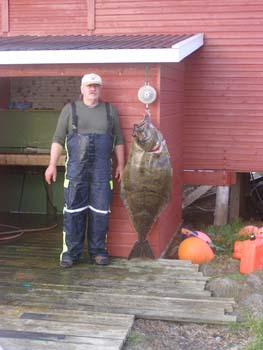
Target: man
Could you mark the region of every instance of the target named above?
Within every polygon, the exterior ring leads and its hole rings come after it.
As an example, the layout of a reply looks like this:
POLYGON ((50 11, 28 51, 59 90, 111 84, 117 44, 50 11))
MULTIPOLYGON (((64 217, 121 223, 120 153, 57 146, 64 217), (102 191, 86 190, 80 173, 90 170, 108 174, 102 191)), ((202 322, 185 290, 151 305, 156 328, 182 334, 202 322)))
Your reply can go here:
POLYGON ((66 105, 61 112, 51 147, 50 162, 45 174, 46 181, 50 184, 51 180, 56 181, 57 172, 56 166, 63 149, 64 143, 67 154, 66 168, 64 186, 64 208, 63 213, 64 217, 63 232, 63 250, 60 257, 60 265, 65 268, 69 267, 78 262, 83 250, 87 221, 88 245, 89 255, 94 262, 99 265, 109 265, 109 258, 105 243, 108 230, 109 215, 112 190, 111 154, 114 148, 117 160, 115 177, 119 182, 123 174, 124 164, 124 147, 122 134, 116 110, 111 105, 100 100, 102 80, 99 75, 92 73, 83 76, 81 82, 82 100, 66 105))

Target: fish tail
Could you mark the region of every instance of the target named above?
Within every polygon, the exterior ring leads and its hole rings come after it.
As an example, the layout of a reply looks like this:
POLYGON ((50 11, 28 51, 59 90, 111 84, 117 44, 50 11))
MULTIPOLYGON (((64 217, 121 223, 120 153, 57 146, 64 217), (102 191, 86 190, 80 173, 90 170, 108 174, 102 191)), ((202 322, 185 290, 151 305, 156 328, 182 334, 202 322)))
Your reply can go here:
POLYGON ((139 258, 146 258, 155 259, 154 255, 150 246, 148 240, 144 240, 146 241, 136 241, 132 249, 129 254, 128 259, 139 258))

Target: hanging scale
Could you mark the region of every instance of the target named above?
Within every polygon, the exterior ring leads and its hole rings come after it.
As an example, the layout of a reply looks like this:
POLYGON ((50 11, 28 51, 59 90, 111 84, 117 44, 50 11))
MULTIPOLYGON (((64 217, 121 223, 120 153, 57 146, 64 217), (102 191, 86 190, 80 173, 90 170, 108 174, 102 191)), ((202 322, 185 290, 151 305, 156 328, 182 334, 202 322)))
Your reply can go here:
POLYGON ((156 90, 150 85, 149 86, 148 77, 148 65, 146 65, 146 74, 145 85, 140 88, 138 92, 138 100, 146 105, 146 109, 148 109, 148 105, 152 103, 156 100, 157 94, 156 90))

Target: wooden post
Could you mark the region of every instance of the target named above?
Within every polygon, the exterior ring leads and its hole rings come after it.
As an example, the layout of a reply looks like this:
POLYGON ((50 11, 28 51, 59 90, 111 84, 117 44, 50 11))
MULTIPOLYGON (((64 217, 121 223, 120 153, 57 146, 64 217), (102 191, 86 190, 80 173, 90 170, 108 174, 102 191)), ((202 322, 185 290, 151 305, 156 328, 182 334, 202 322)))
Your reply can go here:
POLYGON ((229 219, 230 221, 234 219, 239 217, 240 213, 240 201, 241 189, 240 191, 241 183, 241 178, 240 174, 237 174, 236 181, 236 183, 235 184, 231 186, 230 195, 230 202, 229 215, 229 219))
POLYGON ((88 31, 93 31, 95 28, 95 0, 87 0, 87 25, 88 31))
POLYGON ((240 174, 241 178, 240 183, 241 181, 240 190, 240 209, 239 216, 245 219, 250 219, 251 217, 251 210, 248 206, 249 204, 248 200, 250 192, 250 173, 242 173, 240 174))
POLYGON ((2 0, 2 10, 1 8, 2 16, 2 32, 4 33, 8 33, 9 31, 9 0, 2 0))
POLYGON ((230 199, 229 220, 232 220, 236 218, 241 217, 245 219, 249 219, 250 217, 250 213, 251 213, 248 207, 248 204, 247 199, 249 195, 250 187, 250 173, 238 173, 237 176, 236 184, 231 186, 230 197, 230 199))
POLYGON ((214 225, 217 226, 227 224, 228 220, 228 215, 229 195, 229 186, 219 186, 217 187, 216 196, 216 205, 215 210, 214 225))

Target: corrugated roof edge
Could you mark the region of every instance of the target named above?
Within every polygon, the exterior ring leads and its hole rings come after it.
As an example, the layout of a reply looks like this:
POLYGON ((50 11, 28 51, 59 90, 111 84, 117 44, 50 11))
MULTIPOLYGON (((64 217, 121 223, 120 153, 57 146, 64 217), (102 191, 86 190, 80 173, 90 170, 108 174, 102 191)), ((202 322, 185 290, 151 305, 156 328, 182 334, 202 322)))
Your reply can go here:
POLYGON ((105 49, 84 49, 80 48, 76 49, 63 49, 55 50, 50 49, 46 50, 12 50, 0 51, 0 65, 27 64, 65 64, 100 63, 174 63, 179 62, 194 52, 204 44, 204 33, 199 33, 188 36, 179 42, 175 40, 175 44, 170 47, 161 48, 127 48, 123 49, 119 48, 105 49))

